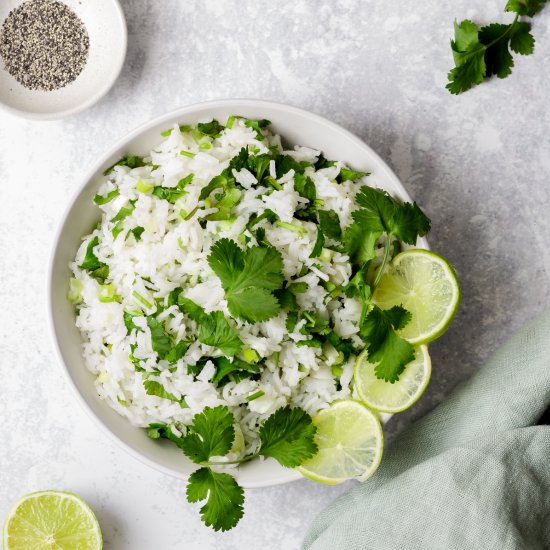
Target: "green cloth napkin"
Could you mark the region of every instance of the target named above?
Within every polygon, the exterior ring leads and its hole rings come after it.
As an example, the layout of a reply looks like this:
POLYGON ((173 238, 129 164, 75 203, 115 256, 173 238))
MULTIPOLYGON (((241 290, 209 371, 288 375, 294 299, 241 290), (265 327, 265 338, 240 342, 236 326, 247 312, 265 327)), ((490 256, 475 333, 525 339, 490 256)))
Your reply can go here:
MULTIPOLYGON (((550 549, 550 426, 535 425, 550 404, 550 315, 546 314, 517 334, 471 379, 457 388, 448 399, 400 435, 386 451, 379 469, 371 479, 355 487, 343 495, 318 516, 305 539, 303 548, 314 550, 362 549, 393 550, 467 550, 550 549)), ((439 365, 439 368, 452 368, 452 365, 439 365)))

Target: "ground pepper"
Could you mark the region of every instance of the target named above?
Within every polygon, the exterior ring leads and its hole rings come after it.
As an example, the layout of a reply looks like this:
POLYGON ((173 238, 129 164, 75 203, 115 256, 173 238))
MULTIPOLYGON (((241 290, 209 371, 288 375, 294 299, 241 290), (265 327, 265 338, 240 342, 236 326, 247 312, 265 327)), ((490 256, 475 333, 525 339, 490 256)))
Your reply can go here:
POLYGON ((19 82, 27 88, 34 90, 52 91, 63 87, 74 81, 84 69, 88 57, 90 44, 88 32, 80 18, 65 4, 56 0, 30 0, 13 9, 4 22, 0 31, 0 55, 4 61, 5 69, 19 82))

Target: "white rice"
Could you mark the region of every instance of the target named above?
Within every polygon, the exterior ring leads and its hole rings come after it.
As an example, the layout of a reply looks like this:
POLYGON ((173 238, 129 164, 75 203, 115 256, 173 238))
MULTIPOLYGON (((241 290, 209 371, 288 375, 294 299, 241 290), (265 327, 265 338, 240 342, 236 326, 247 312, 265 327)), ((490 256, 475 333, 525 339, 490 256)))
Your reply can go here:
MULTIPOLYGON (((246 347, 254 350, 262 358, 263 370, 256 379, 232 380, 219 388, 212 383, 216 365, 208 360, 198 375, 188 374, 188 365, 195 365, 200 358, 220 356, 219 350, 200 343, 193 327, 176 306, 166 309, 157 318, 175 341, 186 339, 192 342, 184 356, 174 364, 159 360, 152 347, 150 330, 145 316, 155 313, 155 300, 164 300, 172 290, 182 286, 185 295, 209 312, 220 310, 230 319, 223 288, 207 262, 211 245, 222 237, 237 240, 246 227, 249 217, 270 208, 284 222, 295 222, 294 213, 308 202, 294 190, 294 171, 290 171, 278 179, 281 189, 268 193, 266 188, 258 187, 255 175, 245 168, 232 174, 243 189, 242 198, 234 210, 238 218, 232 225, 209 221, 202 228, 200 220, 218 209, 199 200, 201 189, 228 166, 229 162, 244 146, 258 154, 267 153, 270 146, 277 146, 282 151, 280 138, 264 130, 265 138, 259 141, 256 132, 238 120, 203 150, 190 133, 182 133, 177 126, 145 159, 153 165, 130 169, 117 165, 98 190, 102 196, 118 188, 120 195, 101 207, 102 221, 92 233, 84 238, 71 269, 81 289, 76 323, 83 336, 83 354, 88 369, 95 374, 97 392, 110 406, 136 426, 144 427, 157 422, 173 425, 180 432, 206 406, 227 405, 233 413, 245 437, 245 454, 257 447, 257 432, 261 421, 279 408, 288 404, 301 407, 313 415, 333 401, 351 396, 354 355, 342 366, 342 374, 336 377, 331 370, 335 358, 325 356, 322 349, 296 345, 308 337, 300 332, 302 321, 289 334, 285 326, 286 312, 265 322, 250 324, 232 319, 246 347), (104 302, 99 298, 106 289, 81 266, 89 243, 95 236, 100 240, 94 251, 98 259, 109 266, 109 282, 118 301, 104 302), (136 189, 136 185, 172 187, 191 173, 195 176, 175 204, 136 189), (131 353, 148 373, 147 379, 160 383, 174 399, 185 398, 186 408, 176 401, 147 394, 142 373, 136 370, 130 358, 131 353), (121 223, 119 235, 114 239, 112 218, 132 200, 135 208, 121 223), (125 311, 140 312, 132 321, 142 330, 132 330, 128 335, 123 316, 125 311), (139 240, 127 232, 137 227, 145 228, 139 240), (185 222, 179 214, 192 212, 197 208, 196 214, 185 222), (150 303, 150 308, 136 299, 136 292, 150 303), (249 402, 247 398, 260 390, 262 396, 249 402), (183 150, 195 154, 192 159, 179 153, 183 150)), ((352 269, 347 256, 337 252, 327 261, 309 257, 314 246, 317 230, 315 223, 303 221, 304 235, 299 235, 264 219, 261 223, 268 241, 283 255, 284 277, 307 283, 308 291, 297 295, 298 306, 330 320, 339 336, 360 343, 357 334, 361 304, 352 297, 332 298, 322 284, 327 280, 341 287, 349 281, 352 269)), ((306 173, 315 183, 318 198, 339 215, 342 229, 350 224, 358 185, 353 182, 335 183, 342 164, 318 170, 308 166, 306 173)), ((305 147, 297 147, 287 153, 299 161, 316 162, 321 152, 305 147)), ((272 160, 266 171, 276 179, 275 164, 272 160)))

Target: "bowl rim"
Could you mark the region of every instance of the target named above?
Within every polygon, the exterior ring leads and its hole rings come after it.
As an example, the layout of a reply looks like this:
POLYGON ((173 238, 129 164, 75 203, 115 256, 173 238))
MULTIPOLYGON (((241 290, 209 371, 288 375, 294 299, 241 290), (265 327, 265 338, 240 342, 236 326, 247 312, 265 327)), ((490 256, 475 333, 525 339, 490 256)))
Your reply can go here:
MULTIPOLYGON (((267 100, 238 98, 240 99, 221 99, 198 102, 171 111, 156 117, 136 127, 107 149, 84 175, 69 200, 56 229, 48 260, 48 270, 46 284, 47 316, 49 332, 58 362, 73 393, 83 410, 96 426, 112 441, 141 463, 174 478, 186 480, 188 475, 160 464, 142 454, 117 436, 107 425, 98 418, 79 390, 63 357, 59 340, 54 321, 53 284, 54 260, 63 229, 76 201, 84 189, 113 156, 113 151, 118 151, 145 132, 162 124, 176 121, 180 117, 191 114, 206 107, 217 108, 225 108, 237 110, 243 107, 264 107, 296 114, 326 125, 334 132, 344 136, 364 149, 376 160, 380 163, 380 167, 395 184, 404 200, 411 201, 411 197, 394 172, 380 156, 366 143, 350 131, 322 116, 304 109, 282 103, 267 100)), ((304 478, 297 470, 284 468, 278 478, 267 482, 240 482, 246 489, 279 485, 304 478)), ((424 248, 429 248, 425 238, 420 238, 417 245, 424 248)), ((393 415, 385 415, 386 420, 393 415)))
POLYGON ((109 92, 120 75, 125 62, 128 46, 128 32, 125 14, 120 4, 119 0, 110 0, 116 12, 120 26, 122 42, 121 55, 111 78, 105 81, 101 87, 96 92, 74 107, 54 112, 38 113, 27 111, 13 107, 0 99, 0 108, 5 112, 15 116, 29 120, 46 121, 60 120, 77 114, 91 107, 102 99, 109 92))

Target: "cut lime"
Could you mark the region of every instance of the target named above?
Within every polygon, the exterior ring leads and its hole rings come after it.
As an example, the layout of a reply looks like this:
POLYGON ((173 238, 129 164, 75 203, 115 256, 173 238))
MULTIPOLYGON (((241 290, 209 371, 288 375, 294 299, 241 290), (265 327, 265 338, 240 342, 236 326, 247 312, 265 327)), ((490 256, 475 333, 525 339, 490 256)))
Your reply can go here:
POLYGON ((303 463, 298 469, 301 474, 315 481, 326 484, 337 484, 353 478, 363 481, 370 477, 376 470, 381 460, 383 448, 383 433, 378 417, 362 403, 352 400, 344 400, 335 402, 328 408, 321 411, 313 418, 313 422, 317 429, 315 440, 318 446, 318 453, 312 458, 303 463))
POLYGON ((74 494, 56 491, 43 491, 26 495, 17 501, 5 520, 3 530, 3 550, 98 550, 102 549, 102 537, 100 528, 94 513, 85 502, 74 494))
POLYGON ((445 332, 454 316, 460 303, 461 291, 454 269, 444 258, 430 251, 419 249, 414 249, 400 253, 394 258, 387 271, 382 277, 373 297, 374 302, 383 309, 388 309, 394 306, 402 306, 412 314, 412 319, 398 334, 413 344, 426 343, 435 339, 445 332))
POLYGON ((427 347, 423 345, 415 349, 415 359, 406 366, 398 381, 394 383, 390 383, 375 377, 375 365, 368 361, 366 350, 360 354, 356 361, 354 374, 355 388, 361 400, 369 407, 382 412, 393 413, 401 412, 412 406, 421 396, 428 384, 431 373, 431 362, 427 347))

